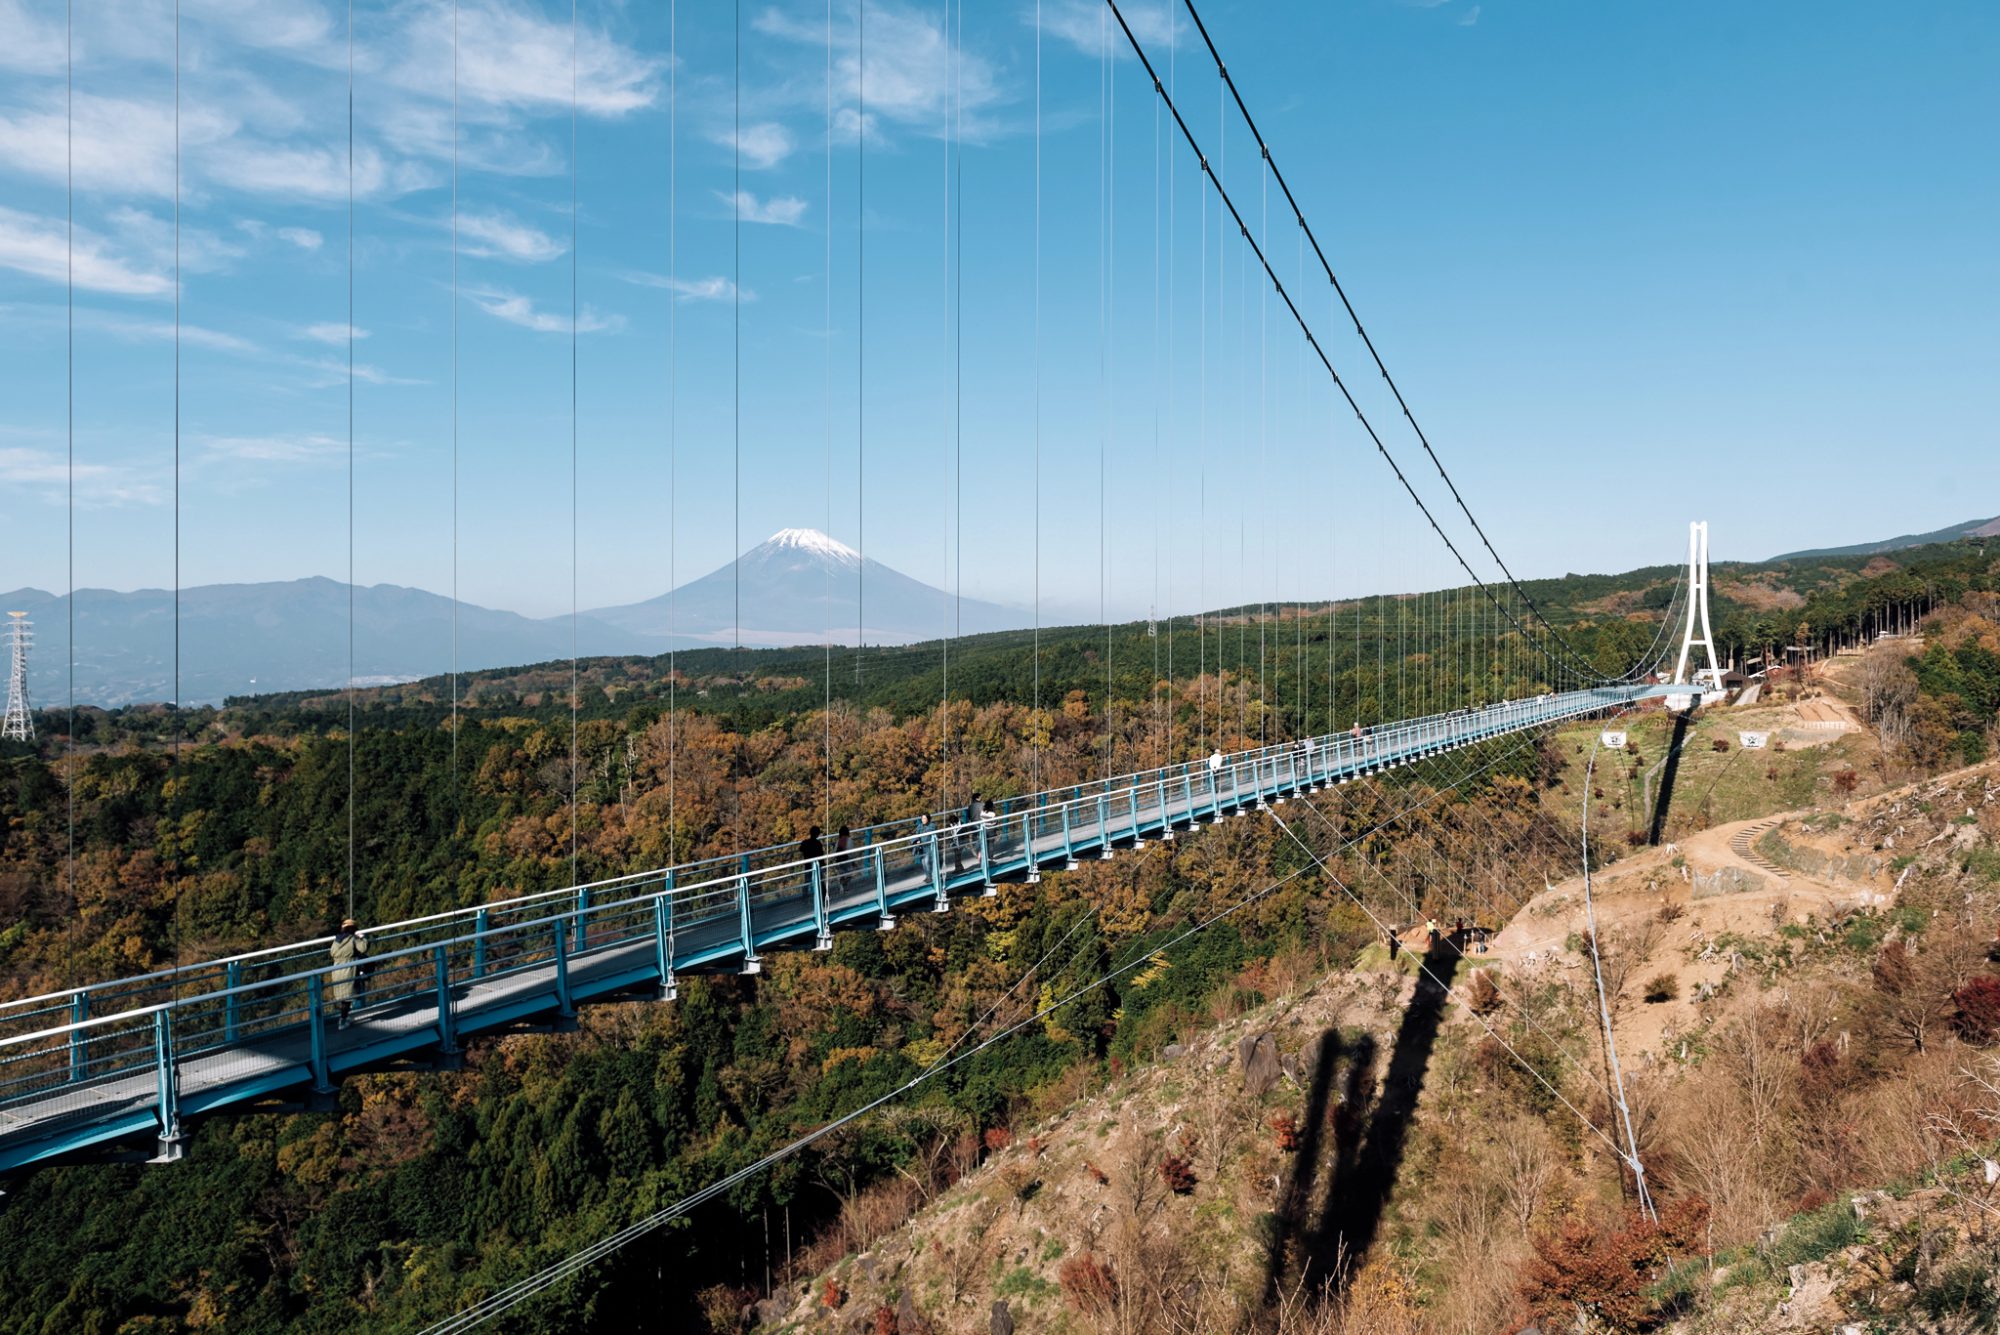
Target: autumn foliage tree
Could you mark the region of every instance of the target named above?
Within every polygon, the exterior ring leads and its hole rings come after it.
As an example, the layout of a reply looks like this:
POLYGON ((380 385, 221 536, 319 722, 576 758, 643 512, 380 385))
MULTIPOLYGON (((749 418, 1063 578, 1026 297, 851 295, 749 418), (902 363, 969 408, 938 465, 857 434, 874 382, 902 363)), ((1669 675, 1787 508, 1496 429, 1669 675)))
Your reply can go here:
POLYGON ((1658 1223, 1635 1214, 1621 1227, 1608 1231, 1583 1220, 1572 1220, 1556 1232, 1537 1236, 1518 1290, 1532 1317, 1546 1319, 1586 1314, 1601 1328, 1620 1332, 1641 1330, 1657 1316, 1659 1308, 1651 1289, 1670 1259, 1694 1250, 1708 1215, 1708 1204, 1699 1197, 1685 1197, 1661 1209, 1658 1223))

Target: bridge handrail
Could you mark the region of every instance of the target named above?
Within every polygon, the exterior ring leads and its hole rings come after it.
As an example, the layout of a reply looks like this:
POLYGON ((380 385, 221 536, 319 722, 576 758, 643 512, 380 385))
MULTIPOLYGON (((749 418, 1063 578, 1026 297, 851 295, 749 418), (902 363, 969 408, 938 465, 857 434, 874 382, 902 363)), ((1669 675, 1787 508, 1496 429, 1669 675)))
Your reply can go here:
MULTIPOLYGON (((673 889, 692 893, 753 875, 759 878, 807 867, 811 859, 763 860, 772 853, 795 853, 797 844, 788 842, 519 895, 383 924, 365 930, 374 940, 393 940, 441 923, 516 912, 553 903, 573 904, 595 891, 672 878, 673 889), (683 875, 712 871, 709 878, 682 885, 683 875)), ((1501 702, 1484 708, 1427 715, 1383 725, 1359 740, 1339 731, 1227 753, 1223 768, 1232 774, 1280 756, 1300 754, 1309 740, 1317 752, 1364 761, 1391 748, 1398 739, 1419 735, 1458 718, 1508 714, 1563 698, 1620 696, 1631 689, 1611 686, 1501 702)), ((271 964, 325 949, 334 938, 325 935, 0 1003, 0 1024, 35 1014, 31 1007, 63 1004, 117 990, 140 992, 247 964, 271 964)), ((1208 761, 1200 758, 997 800, 994 818, 1002 823, 1025 814, 1051 813, 1164 781, 1204 777, 1208 761), (1074 794, 1052 803, 1047 799, 1058 793, 1074 794)), ((913 816, 864 827, 851 854, 876 847, 897 848, 931 836, 946 837, 953 828, 977 828, 979 822, 948 825, 956 809, 934 813, 927 833, 913 816)), ((648 902, 657 895, 639 895, 608 902, 626 904, 648 902)), ((558 914, 542 914, 525 921, 546 922, 558 914)), ((144 1014, 144 1006, 113 1014, 144 1014)))

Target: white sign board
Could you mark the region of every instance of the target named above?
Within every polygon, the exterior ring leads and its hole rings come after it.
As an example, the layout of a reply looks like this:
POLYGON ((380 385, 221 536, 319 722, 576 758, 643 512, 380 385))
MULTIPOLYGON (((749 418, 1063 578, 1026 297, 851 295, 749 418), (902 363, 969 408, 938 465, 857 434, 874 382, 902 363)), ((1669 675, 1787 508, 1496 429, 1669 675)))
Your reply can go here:
POLYGON ((1690 694, 1673 694, 1665 697, 1665 708, 1671 712, 1682 712, 1687 710, 1694 704, 1694 696, 1690 694))
POLYGON ((1623 731, 1615 731, 1607 730, 1601 733, 1601 743, 1606 749, 1617 750, 1623 750, 1627 743, 1627 733, 1623 731))
POLYGON ((1739 731, 1739 744, 1745 749, 1764 749, 1767 743, 1768 733, 1760 731, 1739 731))

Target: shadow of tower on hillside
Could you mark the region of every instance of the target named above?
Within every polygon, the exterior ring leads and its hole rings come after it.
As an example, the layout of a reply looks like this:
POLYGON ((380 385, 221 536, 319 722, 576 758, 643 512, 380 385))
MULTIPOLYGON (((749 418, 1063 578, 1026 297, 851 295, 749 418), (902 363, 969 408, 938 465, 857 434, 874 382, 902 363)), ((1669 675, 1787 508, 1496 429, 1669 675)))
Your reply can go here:
POLYGON ((1327 1190, 1339 1190, 1350 1178, 1366 1115, 1365 1101, 1373 1082, 1375 1043, 1366 1033, 1346 1043, 1336 1028, 1322 1032, 1312 1054, 1310 1082, 1291 1167, 1273 1222, 1266 1260, 1266 1304, 1275 1304, 1289 1274, 1313 1283, 1330 1276, 1335 1258, 1321 1258, 1314 1251, 1316 1230, 1308 1228, 1316 1189, 1324 1178, 1327 1190), (1331 1101, 1336 1084, 1341 1089, 1338 1103, 1331 1101), (1328 1129, 1332 1130, 1330 1163, 1328 1152, 1328 1129))
POLYGON ((1370 1252, 1405 1153, 1410 1120, 1419 1100, 1462 956, 1462 939, 1443 935, 1428 951, 1390 1053, 1381 1091, 1369 1104, 1374 1050, 1365 1040, 1341 1054, 1336 1035, 1323 1035, 1313 1074, 1306 1132, 1280 1214, 1268 1270, 1267 1292, 1275 1296, 1293 1237, 1297 1238, 1300 1275, 1307 1284, 1323 1283, 1336 1295, 1370 1252), (1309 1231, 1297 1232, 1294 1211, 1304 1211, 1325 1156, 1320 1129, 1326 1122, 1326 1101, 1343 1055, 1347 1058, 1342 1102, 1334 1117, 1334 1152, 1324 1177, 1319 1216, 1309 1231))

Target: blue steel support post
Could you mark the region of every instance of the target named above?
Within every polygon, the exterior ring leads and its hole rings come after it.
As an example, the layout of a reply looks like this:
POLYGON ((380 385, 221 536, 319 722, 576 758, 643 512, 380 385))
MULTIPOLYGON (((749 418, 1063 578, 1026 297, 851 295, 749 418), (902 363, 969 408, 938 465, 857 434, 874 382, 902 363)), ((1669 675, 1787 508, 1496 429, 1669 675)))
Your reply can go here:
POLYGON ((671 893, 671 877, 669 877, 664 892, 654 900, 654 921, 656 964, 663 1000, 672 1000, 677 994, 673 940, 671 893))
POLYGON ((556 992, 559 1014, 566 1019, 575 1015, 569 982, 568 969, 568 932, 562 919, 556 918, 554 925, 553 936, 556 992))
POLYGON ((1108 818, 1108 795, 1100 792, 1096 800, 1098 837, 1100 842, 1100 859, 1107 861, 1112 859, 1113 854, 1111 829, 1108 818))
POLYGON ((761 961, 756 953, 750 898, 750 879, 747 873, 748 859, 747 854, 743 859, 744 874, 740 875, 737 883, 740 932, 740 946, 743 956, 741 971, 745 975, 761 973, 761 961))
POLYGON ((1062 817, 1062 836, 1065 859, 1065 870, 1074 870, 1076 866, 1073 824, 1071 816, 1071 804, 1066 801, 1061 805, 1062 817))
MULTIPOLYGON (((1041 879, 1038 853, 1035 845, 1036 811, 1033 806, 1023 811, 1022 815, 1023 849, 1026 866, 1026 884, 1038 884, 1041 879)), ((982 895, 989 897, 997 895, 997 887, 982 890, 982 895)), ((1038 796, 1036 806, 1041 804, 1038 796)))
POLYGON ((314 1093, 321 1094, 331 1093, 333 1089, 330 1080, 326 1048, 324 1002, 324 978, 320 973, 314 973, 308 977, 308 996, 310 1015, 309 1030, 310 1040, 309 1057, 314 1093))
POLYGON ((587 943, 587 915, 590 903, 590 891, 586 888, 577 891, 574 930, 574 952, 580 954, 585 951, 587 943))
POLYGON ((988 824, 982 816, 979 824, 978 842, 980 865, 982 877, 982 887, 992 886, 991 844, 988 824))
POLYGON ((443 943, 434 947, 434 956, 436 987, 436 1001, 441 1054, 450 1055, 458 1052, 455 1033, 455 1018, 453 1013, 447 950, 443 943))
MULTIPOLYGON (((69 1077, 72 1082, 81 1079, 88 1062, 88 1040, 83 1036, 85 1032, 82 1028, 72 1028, 69 1035, 69 1077)), ((80 990, 72 995, 71 1012, 71 1021, 73 1025, 81 1026, 88 1017, 88 994, 80 990)))
POLYGON ((1157 792, 1162 842, 1171 842, 1174 837, 1173 823, 1170 813, 1165 772, 1163 770, 1157 784, 1157 792))
POLYGON ((225 1040, 230 1043, 236 1042, 239 1036, 239 996, 235 989, 241 985, 241 961, 229 961, 225 968, 225 986, 227 990, 225 1000, 225 1040))
POLYGON ((871 861, 878 909, 878 930, 889 930, 896 924, 892 913, 887 894, 886 864, 878 849, 871 861))
POLYGON ((475 912, 474 929, 475 934, 472 969, 472 978, 476 980, 484 977, 487 963, 487 936, 489 925, 489 911, 483 907, 475 912))
MULTIPOLYGON (((933 844, 932 848, 930 881, 934 899, 933 913, 946 913, 950 908, 947 888, 943 877, 937 868, 934 841, 936 835, 932 835, 933 844)), ((998 893, 989 881, 982 890, 982 894, 998 893)), ((878 854, 878 862, 882 860, 882 855, 878 854)))
POLYGON ((154 1034, 156 1054, 157 1107, 160 1125, 159 1138, 161 1160, 178 1159, 181 1136, 178 1112, 177 1070, 173 1050, 171 1011, 163 1008, 154 1012, 154 1034))
POLYGON ((816 860, 807 869, 816 931, 815 950, 826 950, 831 948, 831 940, 825 883, 824 864, 816 860))
POLYGON ((1140 790, 1136 783, 1130 789, 1129 794, 1131 817, 1131 833, 1135 846, 1141 841, 1142 833, 1142 826, 1140 812, 1140 790))

